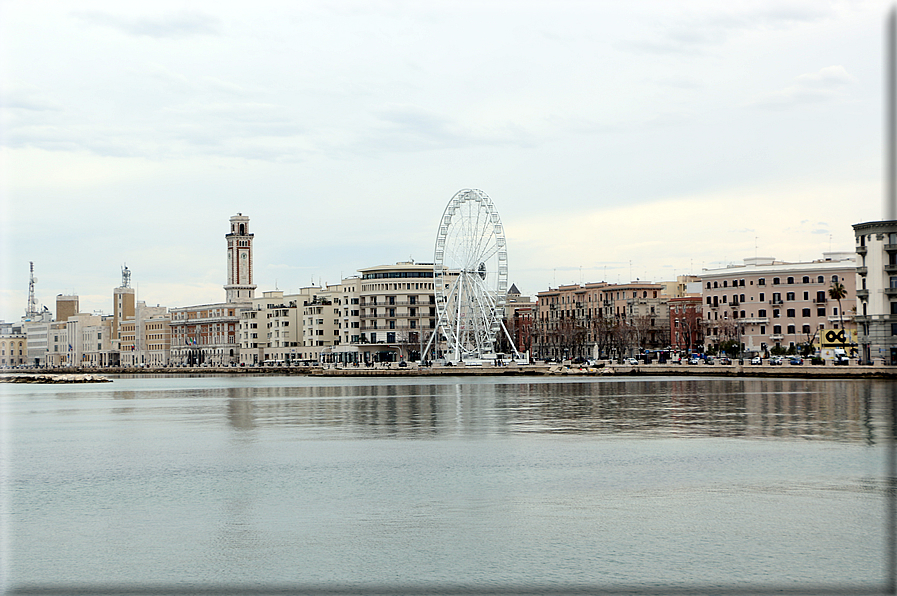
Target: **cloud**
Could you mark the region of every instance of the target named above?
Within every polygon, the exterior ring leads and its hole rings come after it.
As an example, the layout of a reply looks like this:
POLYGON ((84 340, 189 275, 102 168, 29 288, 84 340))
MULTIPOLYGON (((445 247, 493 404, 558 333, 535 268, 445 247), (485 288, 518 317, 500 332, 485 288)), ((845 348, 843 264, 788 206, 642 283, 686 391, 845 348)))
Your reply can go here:
POLYGON ((5 109, 17 109, 37 112, 60 111, 64 110, 62 104, 46 96, 46 94, 36 89, 14 88, 3 92, 0 96, 0 104, 5 109))
POLYGON ((193 12, 185 11, 152 17, 128 17, 96 11, 77 11, 70 14, 76 18, 93 25, 111 28, 131 36, 142 37, 142 36, 160 39, 180 39, 203 35, 218 35, 220 28, 220 20, 213 16, 193 12))
POLYGON ((842 65, 834 65, 820 69, 814 73, 805 73, 798 76, 792 85, 760 97, 752 101, 749 105, 765 108, 779 109, 809 103, 816 103, 834 100, 846 95, 848 86, 855 80, 842 65))
MULTIPOLYGON (((834 8, 818 2, 773 0, 769 2, 756 2, 746 6, 739 3, 728 4, 723 3, 691 11, 678 9, 673 14, 660 17, 661 26, 652 30, 649 25, 641 30, 650 30, 650 35, 637 39, 624 39, 614 45, 620 50, 635 53, 685 55, 705 54, 735 37, 756 31, 785 30, 826 19, 834 14, 834 8)), ((655 14, 645 19, 647 25, 650 18, 658 18, 655 14)))

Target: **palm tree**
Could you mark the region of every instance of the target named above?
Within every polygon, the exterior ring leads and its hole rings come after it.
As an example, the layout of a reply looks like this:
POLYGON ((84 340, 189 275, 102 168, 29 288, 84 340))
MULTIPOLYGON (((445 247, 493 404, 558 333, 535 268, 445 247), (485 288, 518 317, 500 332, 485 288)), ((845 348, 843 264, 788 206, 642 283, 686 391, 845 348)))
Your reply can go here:
POLYGON ((839 307, 839 314, 841 327, 842 331, 844 329, 843 314, 843 310, 841 306, 841 299, 847 297, 847 292, 843 284, 834 281, 828 291, 829 297, 834 300, 837 300, 839 307))

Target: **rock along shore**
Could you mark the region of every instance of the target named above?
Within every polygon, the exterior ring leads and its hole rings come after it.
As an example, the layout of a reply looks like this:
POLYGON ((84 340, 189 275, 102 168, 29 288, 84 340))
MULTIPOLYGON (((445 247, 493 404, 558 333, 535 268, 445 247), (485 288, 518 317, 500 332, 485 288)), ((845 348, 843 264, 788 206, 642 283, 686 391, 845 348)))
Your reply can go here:
POLYGON ((110 378, 97 374, 71 373, 54 374, 54 373, 43 374, 39 373, 9 373, 7 374, 0 374, 0 383, 21 383, 44 384, 96 383, 112 382, 110 378))

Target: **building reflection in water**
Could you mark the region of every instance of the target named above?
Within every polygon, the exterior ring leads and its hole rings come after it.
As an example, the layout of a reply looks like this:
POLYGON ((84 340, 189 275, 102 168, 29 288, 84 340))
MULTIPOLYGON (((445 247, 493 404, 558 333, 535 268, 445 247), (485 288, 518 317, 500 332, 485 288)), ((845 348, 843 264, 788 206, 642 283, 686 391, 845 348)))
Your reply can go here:
POLYGON ((240 387, 226 389, 227 417, 233 428, 244 430, 270 425, 301 426, 321 432, 347 433, 372 437, 456 435, 524 432, 613 434, 628 433, 676 436, 774 437, 781 438, 847 440, 878 444, 892 415, 889 396, 894 384, 883 381, 822 381, 791 379, 684 379, 529 381, 463 379, 451 382, 399 384, 385 380, 366 380, 367 384, 320 386, 240 387))

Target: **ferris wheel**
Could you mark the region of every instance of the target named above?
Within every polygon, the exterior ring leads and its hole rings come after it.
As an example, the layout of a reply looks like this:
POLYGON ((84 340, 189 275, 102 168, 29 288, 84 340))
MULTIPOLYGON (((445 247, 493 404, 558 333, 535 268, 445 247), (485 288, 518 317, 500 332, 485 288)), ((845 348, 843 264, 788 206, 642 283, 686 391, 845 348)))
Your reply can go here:
MULTIPOLYGON (((505 328, 502 321, 508 285, 508 273, 506 241, 499 215, 490 198, 481 190, 465 189, 455 194, 448 204, 440 221, 434 253, 434 288, 439 321, 438 326, 445 338, 447 346, 446 358, 455 361, 489 358, 494 358, 496 335, 505 328)), ((515 356, 519 356, 511 341, 515 356)))

